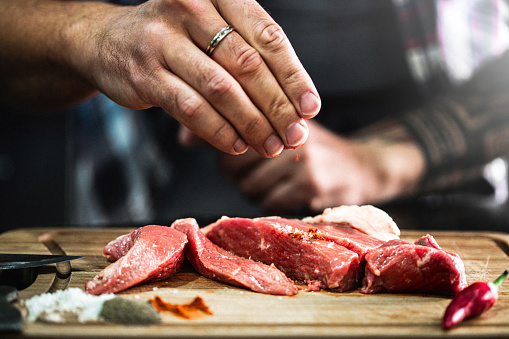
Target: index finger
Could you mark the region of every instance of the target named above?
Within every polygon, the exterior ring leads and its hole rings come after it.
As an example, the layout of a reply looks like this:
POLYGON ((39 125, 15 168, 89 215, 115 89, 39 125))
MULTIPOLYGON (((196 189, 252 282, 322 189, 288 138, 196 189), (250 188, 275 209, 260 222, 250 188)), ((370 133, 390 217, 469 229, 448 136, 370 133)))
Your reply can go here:
POLYGON ((294 106, 301 117, 307 119, 314 117, 320 111, 321 103, 319 95, 310 77, 302 65, 288 39, 281 28, 255 0, 216 0, 216 7, 226 21, 233 25, 246 41, 260 53, 264 61, 272 72, 287 96, 294 106))

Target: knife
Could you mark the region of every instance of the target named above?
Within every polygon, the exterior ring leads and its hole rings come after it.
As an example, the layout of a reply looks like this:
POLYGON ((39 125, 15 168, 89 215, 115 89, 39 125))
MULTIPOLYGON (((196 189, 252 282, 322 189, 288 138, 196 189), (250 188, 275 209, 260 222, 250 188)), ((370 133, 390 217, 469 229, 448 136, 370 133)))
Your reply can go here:
POLYGON ((15 307, 10 303, 15 301, 18 297, 17 289, 13 287, 9 286, 0 286, 0 331, 21 331, 23 323, 23 318, 21 312, 15 307))
POLYGON ((23 319, 19 310, 10 303, 17 299, 17 287, 23 288, 31 284, 35 279, 36 275, 33 268, 39 266, 85 258, 81 256, 53 255, 17 254, 10 254, 0 253, 0 282, 6 284, 5 286, 0 286, 0 331, 19 331, 22 329, 23 319))
POLYGON ((27 268, 41 266, 56 263, 80 259, 86 258, 82 256, 54 255, 47 255, 25 254, 12 254, 0 253, 0 270, 5 269, 14 269, 27 268))

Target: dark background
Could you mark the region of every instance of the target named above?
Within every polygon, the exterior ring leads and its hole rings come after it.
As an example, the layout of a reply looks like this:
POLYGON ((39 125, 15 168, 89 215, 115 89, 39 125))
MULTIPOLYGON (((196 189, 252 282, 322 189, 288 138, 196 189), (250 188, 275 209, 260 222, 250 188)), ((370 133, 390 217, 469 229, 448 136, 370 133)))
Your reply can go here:
MULTIPOLYGON (((29 113, 3 110, 0 114, 0 231, 16 228, 52 226, 63 226, 69 223, 66 214, 66 173, 65 169, 66 147, 66 125, 68 117, 65 112, 29 113)), ((379 206, 388 212, 401 229, 446 230, 476 230, 509 232, 509 204, 506 200, 502 202, 496 199, 493 189, 483 180, 477 180, 445 194, 433 194, 379 206)), ((217 215, 197 216, 204 224, 224 215, 223 211, 217 211, 217 215)))
POLYGON ((49 112, 41 114, 4 110, 0 110, 0 231, 12 228, 52 225, 63 225, 65 221, 65 132, 66 116, 64 112, 49 112))

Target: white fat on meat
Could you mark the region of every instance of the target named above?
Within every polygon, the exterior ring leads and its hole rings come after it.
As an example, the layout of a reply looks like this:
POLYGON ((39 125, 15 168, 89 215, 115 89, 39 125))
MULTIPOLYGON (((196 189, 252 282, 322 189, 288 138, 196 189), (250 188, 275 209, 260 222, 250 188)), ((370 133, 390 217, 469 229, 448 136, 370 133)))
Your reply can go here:
POLYGON ((338 207, 325 209, 322 214, 311 217, 307 217, 301 220, 307 224, 322 223, 348 223, 354 228, 364 233, 384 241, 395 239, 399 239, 400 231, 393 219, 384 211, 371 205, 365 205, 361 206, 353 205, 343 205, 338 207))

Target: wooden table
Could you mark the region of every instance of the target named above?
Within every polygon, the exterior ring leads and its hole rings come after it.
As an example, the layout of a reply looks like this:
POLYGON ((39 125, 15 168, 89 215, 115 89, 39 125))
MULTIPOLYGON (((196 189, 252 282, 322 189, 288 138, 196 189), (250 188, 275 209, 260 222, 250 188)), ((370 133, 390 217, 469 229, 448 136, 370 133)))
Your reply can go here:
MULTIPOLYGON (((180 272, 168 280, 139 285, 119 294, 126 297, 147 300, 157 295, 172 303, 188 303, 197 296, 201 296, 214 314, 193 320, 184 319, 165 313, 162 324, 147 326, 127 326, 108 323, 88 323, 70 322, 63 324, 41 323, 25 323, 23 332, 7 334, 1 337, 16 338, 51 337, 64 338, 89 337, 233 337, 341 337, 346 338, 383 337, 387 338, 408 337, 459 337, 464 338, 509 337, 509 281, 502 285, 498 303, 489 311, 478 318, 468 321, 447 333, 440 328, 442 314, 451 299, 443 297, 424 295, 387 294, 365 295, 356 290, 348 293, 314 292, 302 292, 292 297, 269 296, 215 282, 199 275, 188 263, 180 272)), ((54 265, 44 267, 33 284, 19 293, 22 300, 51 290, 74 287, 83 288, 85 282, 91 279, 109 263, 102 256, 102 250, 105 244, 118 236, 133 231, 129 229, 34 228, 15 230, 0 234, 0 251, 8 253, 24 253, 49 254, 48 247, 38 240, 40 235, 50 233, 57 245, 69 255, 84 255, 86 259, 72 261, 72 272, 67 279, 58 278, 54 265)), ((430 231, 443 249, 458 253, 465 263, 468 283, 483 280, 492 281, 509 266, 509 235, 496 233, 430 231)), ((402 232, 402 240, 413 241, 426 233, 413 231, 402 232)))

